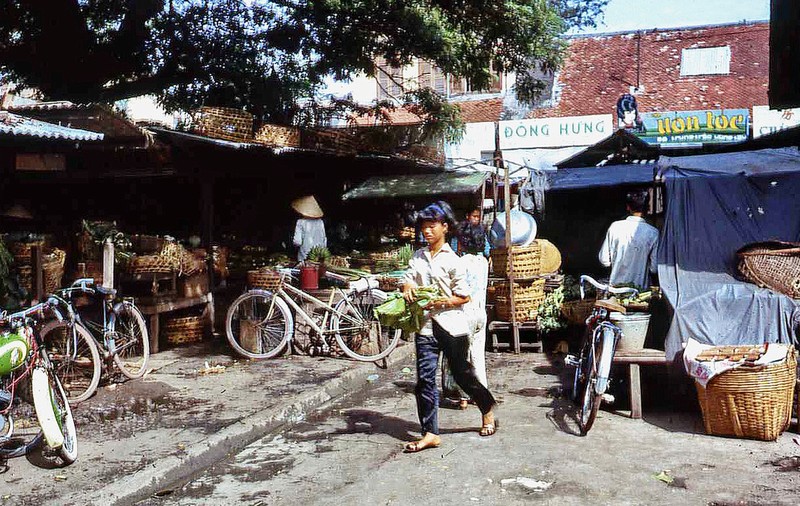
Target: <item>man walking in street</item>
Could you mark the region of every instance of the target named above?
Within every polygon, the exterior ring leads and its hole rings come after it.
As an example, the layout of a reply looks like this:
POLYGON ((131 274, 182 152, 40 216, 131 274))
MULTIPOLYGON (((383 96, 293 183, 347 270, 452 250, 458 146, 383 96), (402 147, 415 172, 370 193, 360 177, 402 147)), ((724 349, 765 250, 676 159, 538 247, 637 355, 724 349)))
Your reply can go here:
POLYGON ((646 290, 650 285, 650 274, 656 272, 656 248, 659 234, 657 229, 646 222, 643 216, 648 207, 649 197, 647 190, 630 192, 626 196, 626 206, 629 216, 624 220, 614 222, 609 228, 599 254, 599 259, 602 265, 611 268, 609 283, 613 286, 631 284, 646 290))

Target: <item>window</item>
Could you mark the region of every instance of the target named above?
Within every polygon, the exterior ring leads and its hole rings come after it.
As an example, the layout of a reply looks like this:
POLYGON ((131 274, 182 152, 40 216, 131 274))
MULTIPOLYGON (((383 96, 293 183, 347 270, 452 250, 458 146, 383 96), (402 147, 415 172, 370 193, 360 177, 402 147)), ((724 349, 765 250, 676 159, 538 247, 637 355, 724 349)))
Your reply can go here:
POLYGON ((492 65, 490 68, 492 75, 491 81, 486 89, 479 90, 474 88, 472 84, 467 79, 450 76, 450 96, 469 94, 492 93, 501 93, 503 90, 503 74, 495 70, 492 65))
POLYGON ((386 61, 382 58, 378 58, 376 61, 377 68, 376 73, 378 97, 379 100, 393 99, 397 99, 401 97, 404 91, 402 86, 403 80, 403 73, 401 68, 388 65, 386 61))
POLYGON ((433 89, 438 93, 442 94, 446 94, 446 77, 443 71, 431 63, 423 60, 419 60, 418 65, 418 83, 420 88, 429 87, 433 89))
POLYGON ((729 45, 720 47, 694 48, 683 49, 681 55, 681 76, 714 75, 725 75, 730 73, 730 60, 731 54, 729 45))

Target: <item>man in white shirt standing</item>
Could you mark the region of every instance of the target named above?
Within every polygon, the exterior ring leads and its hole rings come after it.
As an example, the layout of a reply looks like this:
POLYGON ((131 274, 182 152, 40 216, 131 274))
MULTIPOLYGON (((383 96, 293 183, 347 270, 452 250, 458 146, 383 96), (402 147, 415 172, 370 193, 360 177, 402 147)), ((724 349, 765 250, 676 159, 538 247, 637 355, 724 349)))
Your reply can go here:
POLYGON ((630 215, 624 220, 614 222, 609 228, 599 254, 599 260, 605 267, 612 267, 609 282, 613 287, 628 283, 646 289, 651 285, 650 274, 656 272, 656 252, 659 233, 657 229, 646 222, 643 216, 648 207, 649 196, 647 191, 637 191, 626 194, 626 207, 630 215))
POLYGON ((294 200, 291 204, 292 208, 301 216, 297 221, 293 238, 293 243, 298 249, 297 260, 301 262, 305 261, 311 249, 316 246, 327 247, 327 241, 324 224, 322 219, 323 213, 314 196, 309 195, 294 200))

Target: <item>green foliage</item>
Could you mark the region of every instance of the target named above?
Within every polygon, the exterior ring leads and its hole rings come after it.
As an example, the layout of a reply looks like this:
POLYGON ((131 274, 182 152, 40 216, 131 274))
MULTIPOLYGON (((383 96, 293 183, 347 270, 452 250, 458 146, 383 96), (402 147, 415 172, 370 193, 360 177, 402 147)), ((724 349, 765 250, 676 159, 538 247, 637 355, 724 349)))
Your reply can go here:
POLYGON ((20 287, 17 275, 12 270, 14 259, 8 250, 4 241, 0 238, 0 308, 8 310, 14 310, 20 307, 22 302, 26 299, 27 295, 24 290, 20 287))
POLYGON ((421 329, 425 322, 425 307, 433 300, 442 297, 441 291, 436 287, 421 287, 414 290, 415 301, 408 304, 400 292, 390 293, 386 301, 374 309, 374 313, 380 322, 382 326, 400 329, 409 334, 417 332, 421 329))
POLYGON ((537 323, 540 330, 544 333, 550 332, 564 328, 566 324, 561 314, 561 307, 564 301, 564 287, 560 286, 548 294, 538 308, 537 313, 537 323))
MULTIPOLYGON (((377 72, 376 57, 400 66, 419 58, 432 62, 448 74, 467 78, 474 89, 486 88, 492 79, 490 62, 495 71, 515 71, 522 75, 533 64, 552 70, 559 64, 564 43, 560 37, 568 28, 592 24, 607 0, 252 0, 137 0, 53 0, 46 2, 0 1, 0 72, 21 85, 38 88, 47 99, 68 99, 77 102, 104 102, 153 93, 168 110, 191 109, 204 105, 245 108, 262 121, 299 124, 316 118, 302 111, 314 107, 316 95, 327 77, 345 81, 362 72, 372 76, 377 72)), ((425 89, 407 93, 404 99, 423 110, 427 128, 453 140, 461 130, 456 109, 425 89)), ((521 98, 533 96, 539 86, 534 78, 523 77, 516 89, 521 98)))
POLYGON ((405 244, 399 249, 397 257, 397 261, 398 267, 402 269, 406 269, 414 253, 414 249, 409 244, 405 244))
POLYGON ((307 260, 311 262, 324 263, 331 257, 331 254, 327 247, 321 246, 313 246, 310 250, 307 256, 307 260))

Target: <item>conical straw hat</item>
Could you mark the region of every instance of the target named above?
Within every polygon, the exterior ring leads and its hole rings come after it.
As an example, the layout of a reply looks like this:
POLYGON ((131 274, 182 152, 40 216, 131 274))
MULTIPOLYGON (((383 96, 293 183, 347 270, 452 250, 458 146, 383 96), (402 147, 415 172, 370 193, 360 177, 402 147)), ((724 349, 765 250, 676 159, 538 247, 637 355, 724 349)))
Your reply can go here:
POLYGON ((539 244, 541 253, 540 252, 541 273, 544 274, 553 273, 557 272, 561 265, 562 261, 561 254, 555 245, 546 239, 538 239, 535 241, 539 244))
POLYGON ((14 218, 28 220, 33 219, 33 217, 29 210, 23 205, 19 203, 16 203, 2 213, 2 216, 10 218, 14 218))
POLYGON ((300 214, 309 218, 323 218, 323 212, 313 195, 308 195, 295 200, 291 203, 291 207, 300 214))

